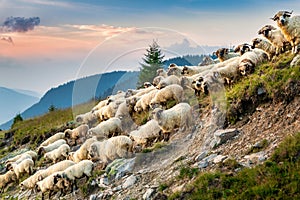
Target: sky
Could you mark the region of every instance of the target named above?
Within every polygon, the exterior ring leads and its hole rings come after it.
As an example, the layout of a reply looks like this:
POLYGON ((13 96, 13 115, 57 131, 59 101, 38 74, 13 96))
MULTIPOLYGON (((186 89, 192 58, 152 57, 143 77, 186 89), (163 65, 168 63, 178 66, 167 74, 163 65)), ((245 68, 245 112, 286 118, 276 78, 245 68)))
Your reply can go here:
POLYGON ((59 85, 78 78, 100 73, 118 70, 139 70, 139 66, 146 48, 154 39, 158 42, 167 58, 189 54, 207 54, 212 53, 212 47, 230 47, 246 42, 250 43, 253 38, 258 37, 257 31, 266 24, 276 25, 270 18, 280 10, 293 10, 295 15, 300 12, 300 4, 298 0, 235 0, 231 1, 211 0, 155 0, 151 1, 133 0, 33 0, 0 0, 0 86, 36 91, 42 95, 48 90, 59 85))

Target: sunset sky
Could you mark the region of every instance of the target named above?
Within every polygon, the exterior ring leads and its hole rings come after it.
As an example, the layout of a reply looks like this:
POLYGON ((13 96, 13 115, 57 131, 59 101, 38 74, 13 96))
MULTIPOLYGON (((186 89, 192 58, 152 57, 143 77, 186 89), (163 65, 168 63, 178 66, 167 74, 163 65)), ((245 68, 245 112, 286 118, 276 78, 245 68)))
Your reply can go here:
POLYGON ((276 25, 270 18, 279 10, 293 10, 295 15, 300 12, 300 3, 296 0, 266 0, 262 1, 256 0, 213 1, 209 0, 171 0, 158 1, 124 0, 38 0, 0 0, 0 86, 11 88, 25 89, 36 91, 42 94, 51 88, 77 78, 107 71, 122 70, 138 70, 140 59, 149 44, 155 39, 159 43, 167 57, 173 57, 178 55, 191 54, 211 53, 207 46, 222 46, 227 47, 250 41, 257 36, 257 31, 266 24, 276 25), (29 29, 14 28, 15 23, 4 25, 8 21, 17 17, 27 20, 32 19, 41 21, 34 21, 29 29), (10 37, 13 42, 9 41, 10 37))

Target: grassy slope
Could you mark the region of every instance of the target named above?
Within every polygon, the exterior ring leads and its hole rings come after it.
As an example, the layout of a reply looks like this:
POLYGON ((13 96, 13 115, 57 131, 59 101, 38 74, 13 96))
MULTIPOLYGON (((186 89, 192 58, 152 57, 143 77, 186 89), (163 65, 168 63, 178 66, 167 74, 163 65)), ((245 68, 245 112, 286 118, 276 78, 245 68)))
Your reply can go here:
MULTIPOLYGON (((263 164, 250 169, 245 168, 236 173, 224 173, 220 172, 210 173, 199 173, 192 168, 181 169, 180 174, 180 178, 195 179, 182 192, 178 192, 169 196, 169 199, 260 199, 300 199, 300 184, 299 180, 300 176, 300 133, 293 136, 286 138, 284 142, 279 146, 270 159, 263 164)), ((255 73, 241 80, 231 88, 226 90, 227 99, 230 109, 228 119, 231 123, 235 123, 240 115, 244 115, 264 101, 284 101, 289 102, 295 95, 294 91, 288 89, 291 83, 300 81, 300 66, 292 68, 288 66, 293 57, 288 54, 284 54, 272 62, 268 62, 263 64, 256 69, 255 73), (259 98, 257 94, 258 88, 264 88, 266 93, 259 98), (243 107, 246 101, 251 107, 243 107), (232 108, 235 103, 237 106, 232 108)), ((233 161, 220 166, 231 170, 240 169, 238 164, 233 161)))
MULTIPOLYGON (((197 179, 187 188, 185 192, 172 195, 169 199, 175 199, 178 197, 185 197, 188 199, 211 199, 215 198, 244 199, 244 198, 255 199, 271 197, 275 196, 293 195, 298 197, 299 185, 295 181, 298 177, 299 167, 298 156, 300 148, 295 141, 300 141, 300 135, 299 135, 285 143, 286 147, 281 147, 277 154, 274 155, 272 159, 264 164, 253 169, 245 169, 233 176, 220 173, 215 173, 199 174, 197 170, 188 168, 183 168, 180 173, 180 178, 197 179), (297 155, 295 158, 291 155, 297 155), (287 150, 283 148, 293 149, 287 150), (284 154, 286 156, 279 156, 284 154)), ((291 81, 296 80, 300 81, 300 72, 299 67, 291 68, 288 67, 292 57, 286 54, 273 62, 266 63, 257 68, 254 74, 242 79, 226 92, 228 105, 239 104, 237 109, 229 112, 228 120, 234 123, 240 115, 245 114, 247 108, 242 107, 243 102, 251 100, 254 106, 259 104, 260 100, 273 100, 277 99, 281 100, 282 92, 291 81), (257 100, 257 89, 262 87, 265 88, 266 92, 262 99, 257 100)), ((13 141, 11 147, 6 147, 0 150, 0 158, 2 158, 14 149, 19 147, 26 137, 30 141, 24 145, 28 148, 34 149, 38 144, 47 134, 56 132, 65 127, 66 123, 71 121, 76 114, 88 112, 94 106, 94 102, 80 105, 73 109, 56 110, 39 117, 19 122, 9 131, 0 132, 0 139, 4 138, 4 134, 8 132, 14 132, 13 141)), ((201 105, 199 110, 204 109, 209 105, 208 98, 202 96, 198 101, 201 105)), ((143 114, 135 116, 138 124, 143 124, 149 116, 143 114)), ((193 105, 197 103, 197 99, 190 98, 195 102, 189 102, 193 105)), ((232 167, 233 164, 228 164, 232 167)))
MULTIPOLYGON (((195 177, 193 183, 188 185, 183 193, 176 193, 170 196, 169 199, 239 199, 300 199, 300 184, 299 180, 300 176, 300 132, 294 136, 289 137, 279 146, 270 159, 263 164, 250 169, 248 168, 243 169, 234 175, 217 172, 213 173, 204 173, 189 177, 191 178, 195 177)), ((189 172, 194 172, 190 168, 189 172)))
POLYGON ((5 147, 0 150, 0 159, 6 156, 8 153, 24 144, 28 148, 35 149, 39 143, 46 138, 48 134, 53 134, 66 128, 66 124, 73 121, 73 117, 80 113, 84 113, 90 110, 96 104, 93 102, 89 102, 84 104, 79 105, 72 109, 71 108, 65 109, 59 109, 45 114, 41 116, 26 120, 18 122, 13 125, 12 129, 8 131, 4 131, 0 132, 0 139, 4 138, 5 133, 12 132, 14 133, 13 140, 10 146, 5 147))

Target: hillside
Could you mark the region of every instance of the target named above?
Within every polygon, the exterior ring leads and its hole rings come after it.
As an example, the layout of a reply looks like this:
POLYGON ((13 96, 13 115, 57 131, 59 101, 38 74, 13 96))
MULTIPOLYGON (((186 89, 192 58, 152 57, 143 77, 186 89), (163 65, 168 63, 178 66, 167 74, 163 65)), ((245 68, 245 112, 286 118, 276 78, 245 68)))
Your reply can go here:
MULTIPOLYGON (((16 114, 20 113, 37 102, 38 102, 39 98, 31 95, 25 94, 24 92, 11 89, 3 87, 0 87, 0 100, 1 98, 0 104, 0 108, 1 112, 0 117, 0 124, 7 121, 7 120, 12 118, 16 116, 16 114)), ((1 126, 0 129, 2 128, 1 126)))
MULTIPOLYGON (((300 195, 299 189, 300 121, 300 66, 289 66, 294 56, 288 52, 255 67, 254 73, 240 79, 232 85, 224 87, 207 95, 194 96, 193 91, 185 90, 185 101, 192 106, 193 127, 187 128, 174 128, 168 141, 160 136, 150 141, 146 146, 135 146, 133 154, 128 158, 115 159, 106 166, 102 161, 97 161, 91 177, 78 179, 79 189, 72 192, 68 190, 67 195, 62 198, 69 199, 236 199, 298 199, 300 195)), ((73 115, 89 112, 96 103, 90 102, 76 106, 76 114, 70 109, 51 111, 40 117, 16 123, 11 130, 0 132, 2 138, 0 160, 3 170, 3 164, 6 159, 27 149, 36 150, 36 147, 52 135, 60 131, 77 126, 73 121, 73 115)), ((22 191, 17 184, 11 183, 0 196, 4 198, 33 199, 41 198, 41 193, 28 190, 22 191)), ((134 129, 150 120, 151 110, 146 112, 133 112, 130 116, 130 120, 134 122, 134 129)), ((35 163, 35 169, 50 167, 51 163, 42 158, 35 163)), ((171 108, 177 102, 167 101, 167 108, 171 108)), ((54 198, 58 198, 63 193, 57 192, 54 198)), ((79 146, 71 146, 74 152, 79 146)), ((20 181, 25 180, 29 175, 25 175, 20 181)), ((122 122, 129 123, 122 117, 122 122)), ((122 134, 128 134, 125 130, 122 134)))
MULTIPOLYGON (((76 105, 86 102, 92 99, 100 99, 105 97, 120 90, 125 90, 129 88, 135 88, 137 80, 137 76, 138 72, 131 72, 120 71, 108 73, 95 75, 79 79, 75 81, 72 81, 51 89, 45 93, 45 95, 41 98, 39 102, 35 104, 20 114, 25 119, 41 115, 48 112, 48 108, 52 105, 59 109, 67 108, 76 105)), ((0 129, 6 130, 9 129, 12 124, 12 120, 11 120, 0 126, 0 129)), ((6 112, 11 112, 8 108, 4 108, 6 112)), ((22 100, 18 97, 18 101, 22 100)), ((14 113, 12 117, 14 117, 16 113, 14 113)), ((9 102, 8 100, 3 102, 9 102)), ((18 109, 17 112, 20 112, 18 109)))

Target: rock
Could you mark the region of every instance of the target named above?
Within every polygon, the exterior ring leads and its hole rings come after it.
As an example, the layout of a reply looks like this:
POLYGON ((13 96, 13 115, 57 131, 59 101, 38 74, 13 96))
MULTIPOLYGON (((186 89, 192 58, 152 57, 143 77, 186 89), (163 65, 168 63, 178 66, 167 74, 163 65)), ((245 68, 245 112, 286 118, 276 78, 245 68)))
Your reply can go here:
POLYGON ((218 156, 217 154, 212 154, 208 156, 203 159, 204 160, 206 160, 207 162, 211 162, 215 159, 214 158, 218 156))
POLYGON ((135 175, 132 175, 128 177, 123 184, 122 187, 123 188, 125 189, 128 188, 132 186, 136 183, 137 179, 135 175))
POLYGON ((262 95, 266 93, 265 89, 262 87, 261 87, 257 89, 257 93, 258 95, 262 95))
POLYGON ((152 195, 154 194, 155 190, 151 188, 147 189, 147 190, 143 196, 143 200, 150 200, 152 195))
POLYGON ((209 163, 208 164, 207 160, 202 160, 204 161, 200 161, 198 164, 198 168, 202 169, 207 167, 209 163))
POLYGON ((92 194, 89 198, 89 200, 97 200, 98 195, 94 194, 92 194))
POLYGON ((99 184, 108 185, 110 184, 107 176, 105 176, 101 178, 99 182, 101 183, 99 184))
POLYGON ((214 133, 214 137, 216 141, 217 145, 216 143, 217 146, 222 144, 229 140, 240 133, 239 132, 237 129, 227 129, 225 130, 218 130, 214 133))
POLYGON ((181 185, 176 187, 173 189, 172 190, 173 193, 184 191, 183 190, 186 184, 185 183, 181 185))
POLYGON ((132 172, 135 162, 135 158, 130 158, 132 159, 117 159, 115 160, 107 166, 105 170, 109 177, 113 177, 117 180, 121 178, 127 173, 128 173, 132 172))
POLYGON ((201 152, 197 157, 196 155, 195 161, 198 162, 205 158, 207 156, 208 152, 206 151, 201 152))
POLYGON ((267 158, 266 153, 264 151, 260 151, 262 152, 255 153, 248 155, 247 154, 244 158, 248 161, 248 164, 258 164, 266 160, 267 158))
POLYGON ((300 55, 298 55, 294 57, 290 64, 291 67, 299 66, 300 64, 300 55))
POLYGON ((217 164, 218 163, 223 162, 227 157, 228 156, 219 155, 215 157, 213 161, 213 163, 217 164))
POLYGON ((113 187, 112 191, 115 192, 122 190, 122 186, 118 186, 114 188, 113 187))

